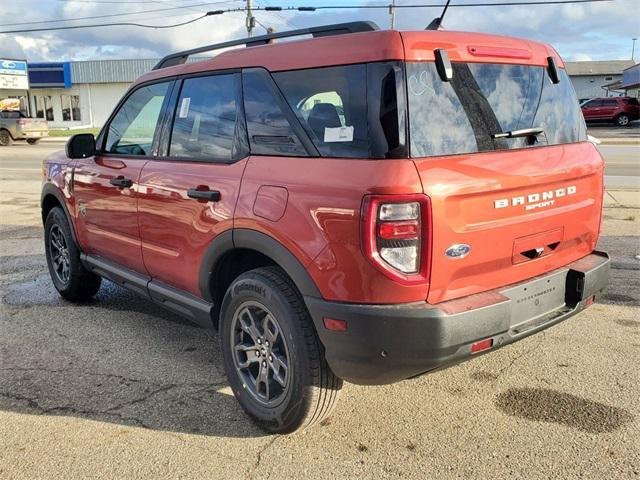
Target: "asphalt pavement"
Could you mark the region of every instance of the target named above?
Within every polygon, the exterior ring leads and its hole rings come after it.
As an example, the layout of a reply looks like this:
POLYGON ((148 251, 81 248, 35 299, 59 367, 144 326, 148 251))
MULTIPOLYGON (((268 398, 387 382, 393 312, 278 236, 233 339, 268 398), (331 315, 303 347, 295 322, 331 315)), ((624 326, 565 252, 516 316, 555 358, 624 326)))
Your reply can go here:
POLYGON ((333 417, 315 429, 288 436, 268 436, 252 425, 233 398, 223 373, 217 337, 106 281, 94 302, 76 306, 61 299, 51 285, 45 264, 39 215, 40 162, 52 145, 0 147, 0 479, 99 478, 109 479, 244 478, 524 478, 640 478, 640 262, 634 257, 640 253, 640 203, 637 191, 612 191, 605 208, 601 246, 611 252, 614 261, 611 284, 599 303, 579 315, 547 331, 445 371, 384 387, 345 386, 333 417))

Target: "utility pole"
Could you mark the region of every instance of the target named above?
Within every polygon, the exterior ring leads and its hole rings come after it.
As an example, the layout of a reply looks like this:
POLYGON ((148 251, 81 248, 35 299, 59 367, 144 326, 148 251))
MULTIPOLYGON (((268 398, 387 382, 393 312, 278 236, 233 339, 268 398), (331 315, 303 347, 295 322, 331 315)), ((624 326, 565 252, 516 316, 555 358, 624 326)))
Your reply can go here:
POLYGON ((252 11, 253 5, 253 0, 247 0, 247 9, 246 26, 248 34, 248 37, 252 37, 252 32, 255 26, 255 18, 252 11))
POLYGON ((392 2, 389 6, 389 13, 391 17, 391 29, 393 30, 395 29, 396 21, 396 11, 395 0, 392 0, 392 2))
POLYGON ((637 38, 632 38, 632 48, 631 58, 635 63, 635 44, 637 40, 637 38))

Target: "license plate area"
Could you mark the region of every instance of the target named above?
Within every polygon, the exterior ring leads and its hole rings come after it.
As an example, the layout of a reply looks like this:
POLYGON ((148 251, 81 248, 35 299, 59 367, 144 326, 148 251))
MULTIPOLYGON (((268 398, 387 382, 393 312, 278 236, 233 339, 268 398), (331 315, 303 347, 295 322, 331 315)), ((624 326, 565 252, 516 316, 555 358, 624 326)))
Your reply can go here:
POLYGON ((550 322, 555 316, 554 311, 561 315, 566 304, 565 297, 567 269, 539 279, 500 292, 512 301, 510 328, 520 333, 530 328, 534 328, 538 324, 536 320, 543 319, 550 322))

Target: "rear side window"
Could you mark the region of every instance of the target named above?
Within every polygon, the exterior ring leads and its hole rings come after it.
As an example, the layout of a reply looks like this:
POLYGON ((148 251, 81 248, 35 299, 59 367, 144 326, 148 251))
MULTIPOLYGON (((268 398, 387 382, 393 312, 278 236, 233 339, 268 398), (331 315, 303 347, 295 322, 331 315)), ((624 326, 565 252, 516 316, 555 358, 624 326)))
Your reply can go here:
POLYGON ((640 105, 640 102, 635 98, 628 98, 627 100, 626 98, 626 103, 630 104, 631 105, 640 105))
POLYGON ((322 156, 335 157, 348 157, 365 158, 369 156, 366 91, 366 66, 362 64, 343 67, 334 67, 276 73, 273 75, 276 82, 322 156))
POLYGON ((297 117, 321 155, 326 157, 361 158, 398 158, 406 155, 405 139, 406 135, 406 109, 404 99, 404 72, 401 62, 382 62, 376 63, 311 69, 274 73, 273 77, 297 117))
POLYGON ((559 84, 553 84, 542 67, 494 64, 475 64, 453 63, 453 79, 449 83, 441 80, 433 63, 407 63, 411 155, 415 157, 458 154, 528 147, 527 138, 491 138, 495 134, 530 128, 542 128, 545 133, 538 135, 538 143, 533 146, 571 143, 586 140, 586 127, 570 81, 564 70, 559 71, 561 80, 559 84))
POLYGON ((239 114, 238 94, 239 90, 239 78, 237 74, 224 74, 219 75, 188 78, 184 80, 174 115, 174 120, 169 149, 169 156, 175 158, 228 162, 236 158, 235 140, 239 114))
POLYGON ((605 100, 602 102, 602 106, 609 106, 607 107, 613 106, 617 106, 618 104, 617 100, 613 99, 615 100, 605 100))
POLYGON ((105 148, 106 152, 127 155, 137 155, 150 156, 154 137, 162 107, 169 88, 169 83, 160 83, 142 87, 133 92, 125 101, 109 125, 105 148))

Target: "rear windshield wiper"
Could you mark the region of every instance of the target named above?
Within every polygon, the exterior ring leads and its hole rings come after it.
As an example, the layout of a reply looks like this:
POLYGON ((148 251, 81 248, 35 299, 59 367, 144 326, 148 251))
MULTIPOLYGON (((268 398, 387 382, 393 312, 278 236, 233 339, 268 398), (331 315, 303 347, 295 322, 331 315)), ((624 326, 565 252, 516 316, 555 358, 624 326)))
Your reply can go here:
POLYGON ((493 139, 507 138, 528 137, 535 137, 540 134, 544 134, 544 129, 539 127, 535 127, 531 128, 521 129, 498 133, 492 134, 493 139))

